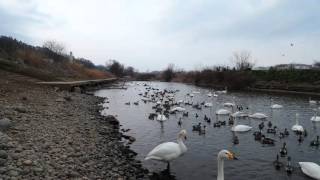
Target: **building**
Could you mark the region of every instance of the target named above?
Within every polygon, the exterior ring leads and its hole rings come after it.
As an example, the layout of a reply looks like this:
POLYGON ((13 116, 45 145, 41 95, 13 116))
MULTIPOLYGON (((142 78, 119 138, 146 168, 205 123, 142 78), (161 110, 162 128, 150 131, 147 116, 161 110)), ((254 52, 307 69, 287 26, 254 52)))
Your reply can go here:
POLYGON ((312 69, 312 65, 302 64, 290 63, 292 64, 283 64, 275 65, 274 68, 278 70, 282 70, 295 69, 305 70, 308 69, 312 69))

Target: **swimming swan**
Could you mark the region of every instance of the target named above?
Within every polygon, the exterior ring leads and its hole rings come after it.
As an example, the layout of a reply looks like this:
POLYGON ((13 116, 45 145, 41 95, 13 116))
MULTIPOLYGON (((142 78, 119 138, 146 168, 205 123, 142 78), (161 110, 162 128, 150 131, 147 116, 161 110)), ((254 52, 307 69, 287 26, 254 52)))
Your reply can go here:
POLYGON ((292 131, 296 131, 303 132, 304 130, 302 126, 300 125, 299 124, 299 120, 298 119, 299 115, 300 114, 296 113, 296 124, 292 126, 292 131))
POLYGON ((186 130, 181 130, 178 135, 177 143, 173 142, 167 142, 160 144, 150 151, 146 157, 145 160, 150 160, 148 159, 160 161, 167 162, 168 166, 168 170, 170 166, 170 162, 175 159, 182 155, 187 151, 187 147, 184 145, 183 140, 183 139, 187 139, 186 138, 187 133, 186 130))
POLYGON ((235 157, 234 153, 231 152, 227 150, 221 150, 218 154, 217 161, 218 165, 217 180, 224 180, 224 161, 225 159, 232 160, 237 160, 237 157, 235 157))
POLYGON ((308 176, 318 180, 320 180, 320 166, 318 164, 311 162, 299 162, 299 164, 302 170, 302 172, 308 176))

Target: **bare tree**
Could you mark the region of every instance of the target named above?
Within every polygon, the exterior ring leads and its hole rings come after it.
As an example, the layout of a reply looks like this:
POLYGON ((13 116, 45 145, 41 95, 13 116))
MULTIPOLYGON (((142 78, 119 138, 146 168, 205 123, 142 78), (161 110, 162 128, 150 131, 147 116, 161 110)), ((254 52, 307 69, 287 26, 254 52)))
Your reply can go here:
POLYGON ((232 57, 231 58, 232 63, 234 63, 236 70, 241 70, 239 71, 248 70, 252 69, 255 63, 256 62, 252 59, 251 52, 245 50, 238 52, 234 52, 232 57))
POLYGON ((162 75, 163 79, 167 82, 169 82, 173 79, 175 75, 174 68, 174 64, 169 64, 167 68, 162 72, 162 75))
POLYGON ((62 55, 64 54, 66 49, 65 50, 65 46, 61 43, 54 40, 48 40, 44 42, 43 45, 44 48, 47 48, 53 52, 58 53, 56 54, 62 55))

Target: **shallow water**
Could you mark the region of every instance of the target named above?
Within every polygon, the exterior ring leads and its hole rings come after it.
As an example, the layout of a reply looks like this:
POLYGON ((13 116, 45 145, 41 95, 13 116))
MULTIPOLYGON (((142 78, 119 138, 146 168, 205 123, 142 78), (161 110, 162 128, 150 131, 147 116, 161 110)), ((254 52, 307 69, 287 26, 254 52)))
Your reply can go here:
MULTIPOLYGON (((108 108, 101 113, 116 115, 124 129, 130 128, 131 130, 125 134, 134 136, 136 140, 131 146, 138 154, 137 158, 142 160, 144 166, 152 171, 160 173, 167 168, 165 163, 150 160, 148 161, 143 161, 145 155, 157 145, 163 142, 172 141, 176 141, 177 133, 183 128, 188 131, 188 138, 185 143, 189 151, 171 163, 171 174, 172 179, 190 180, 200 178, 203 180, 216 179, 217 171, 217 153, 222 149, 232 150, 238 157, 239 161, 232 161, 226 160, 224 164, 225 179, 239 180, 258 179, 262 180, 279 179, 284 179, 301 180, 310 179, 301 172, 297 162, 302 161, 311 161, 320 164, 320 150, 309 146, 310 142, 318 135, 320 135, 320 123, 312 123, 310 120, 314 113, 312 109, 317 107, 310 106, 307 97, 295 96, 283 96, 258 93, 245 93, 241 92, 222 94, 215 98, 207 98, 208 89, 177 83, 147 82, 151 87, 170 90, 180 90, 176 94, 176 100, 185 99, 185 95, 193 91, 199 91, 202 93, 194 95, 193 102, 213 102, 214 107, 200 110, 196 110, 189 106, 185 106, 189 113, 189 117, 184 117, 182 127, 178 127, 177 120, 183 115, 170 115, 169 119, 161 125, 158 121, 148 119, 148 114, 155 111, 151 108, 155 103, 143 103, 139 94, 145 92, 145 87, 134 83, 130 83, 127 90, 112 89, 96 91, 95 95, 108 98, 110 102, 103 105, 108 108), (203 119, 204 114, 212 116, 213 122, 217 118, 214 114, 216 109, 222 108, 222 102, 233 102, 244 107, 249 107, 249 112, 262 112, 269 116, 268 119, 282 131, 286 127, 290 132, 289 137, 280 140, 277 135, 270 134, 266 135, 277 140, 276 146, 266 146, 254 140, 253 132, 258 130, 259 120, 241 119, 237 120, 237 124, 246 124, 253 127, 252 131, 245 133, 236 133, 240 141, 239 145, 233 145, 231 127, 227 125, 219 128, 214 128, 213 123, 207 124, 203 119), (292 163, 295 168, 292 175, 287 175, 283 167, 281 170, 275 170, 272 163, 276 159, 276 155, 282 146, 283 142, 287 143, 288 154, 292 159, 292 163), (307 129, 308 135, 300 145, 297 139, 299 138, 290 130, 295 123, 295 114, 300 113, 299 121, 302 126, 307 129), (192 125, 197 124, 199 122, 207 125, 206 135, 200 135, 196 132, 192 132, 192 125), (274 98, 273 102, 284 106, 281 110, 271 110, 270 105, 270 97, 274 98), (139 106, 132 103, 139 100, 139 106), (199 113, 199 118, 195 118, 195 113, 199 113), (130 101, 132 105, 124 105, 130 101)), ((281 162, 286 163, 286 158, 280 158, 281 162)), ((220 121, 225 117, 219 117, 220 121)), ((265 130, 268 124, 265 123, 265 130)))

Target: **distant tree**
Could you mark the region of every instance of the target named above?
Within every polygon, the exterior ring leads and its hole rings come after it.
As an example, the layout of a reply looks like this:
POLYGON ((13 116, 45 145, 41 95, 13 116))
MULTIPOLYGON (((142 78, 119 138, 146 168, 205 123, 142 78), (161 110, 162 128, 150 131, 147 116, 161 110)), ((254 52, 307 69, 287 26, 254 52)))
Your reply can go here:
POLYGON ((251 53, 248 51, 244 50, 239 52, 234 52, 232 58, 231 56, 231 61, 233 62, 236 69, 237 70, 241 71, 250 70, 252 69, 255 63, 253 59, 252 58, 251 53))
POLYGON ((125 75, 133 77, 135 74, 135 69, 133 67, 129 66, 124 69, 124 73, 125 75))
POLYGON ((109 71, 113 74, 119 77, 122 77, 124 74, 124 65, 123 65, 119 62, 116 60, 108 60, 110 61, 106 63, 106 66, 109 71))
POLYGON ((320 68, 320 61, 316 61, 315 59, 313 66, 318 69, 320 68))
POLYGON ((66 50, 65 46, 61 43, 53 40, 48 40, 43 43, 43 47, 48 49, 57 54, 62 55, 64 54, 66 50))
POLYGON ((164 81, 169 82, 173 79, 175 75, 174 68, 174 64, 169 64, 167 68, 163 71, 162 76, 164 80, 164 81))

